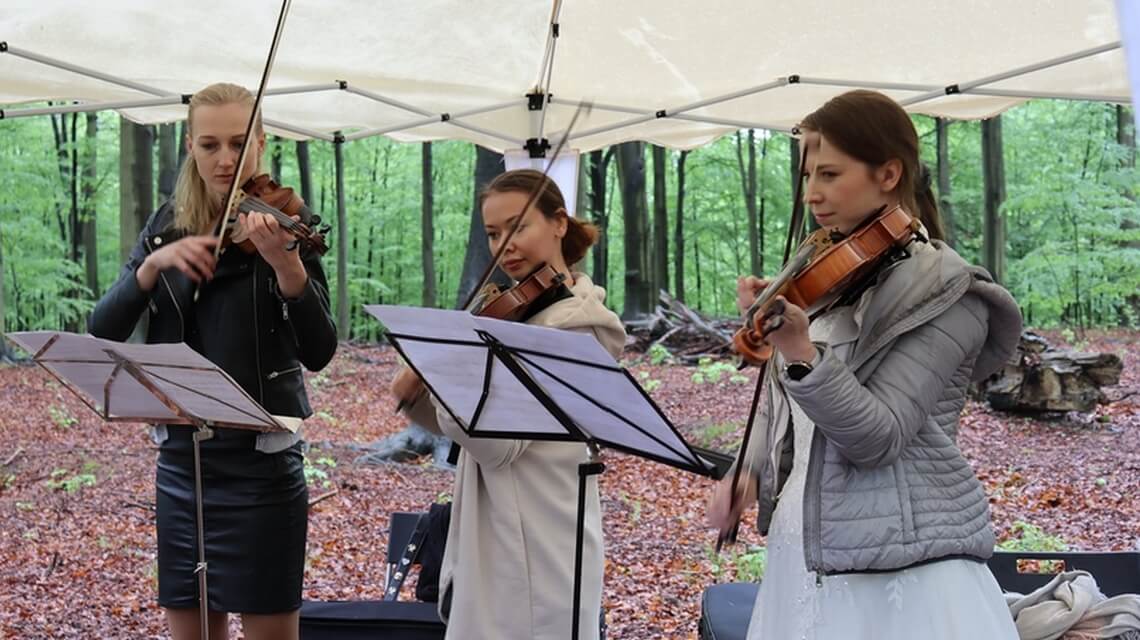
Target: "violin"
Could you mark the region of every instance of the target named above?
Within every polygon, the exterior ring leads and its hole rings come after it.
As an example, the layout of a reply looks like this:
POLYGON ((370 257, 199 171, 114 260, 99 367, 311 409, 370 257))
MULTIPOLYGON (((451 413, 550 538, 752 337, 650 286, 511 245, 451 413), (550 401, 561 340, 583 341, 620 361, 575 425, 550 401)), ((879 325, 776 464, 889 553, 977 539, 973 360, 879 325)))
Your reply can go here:
POLYGON ((484 302, 473 315, 503 320, 523 322, 555 302, 573 296, 565 282, 566 276, 547 264, 543 264, 515 285, 501 292, 492 282, 485 290, 482 297, 484 302))
POLYGON ((294 240, 289 249, 299 246, 304 250, 311 249, 323 256, 329 249, 323 235, 329 230, 327 225, 317 228, 321 221, 320 217, 312 213, 293 189, 279 185, 267 174, 261 174, 248 179, 238 191, 236 204, 233 209, 235 213, 226 220, 227 227, 222 242, 222 249, 232 244, 249 254, 257 253, 257 249, 252 240, 246 238, 237 222, 236 213, 258 212, 270 215, 276 220, 282 229, 293 235, 294 240), (308 220, 309 224, 296 220, 294 216, 308 220))
POLYGON ((745 363, 758 365, 768 361, 772 355, 772 346, 766 342, 766 336, 782 326, 784 306, 776 298, 781 295, 789 302, 807 310, 833 300, 851 286, 870 274, 892 252, 904 246, 921 233, 921 224, 899 205, 871 214, 867 221, 846 237, 836 239, 829 230, 819 229, 808 236, 797 252, 780 273, 761 293, 745 313, 745 324, 733 337, 733 347, 745 363))

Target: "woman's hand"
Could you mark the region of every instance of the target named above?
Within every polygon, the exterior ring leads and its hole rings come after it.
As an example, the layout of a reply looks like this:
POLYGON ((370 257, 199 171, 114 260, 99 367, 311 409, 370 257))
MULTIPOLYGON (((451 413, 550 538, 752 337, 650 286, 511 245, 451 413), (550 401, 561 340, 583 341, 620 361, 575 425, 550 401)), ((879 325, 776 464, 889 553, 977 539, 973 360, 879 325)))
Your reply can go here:
MULTIPOLYGON (((260 212, 240 213, 238 219, 242 236, 253 242, 259 254, 275 271, 281 294, 287 298, 295 298, 301 295, 307 282, 308 275, 301 260, 299 251, 286 249, 286 246, 295 240, 294 236, 283 228, 274 216, 260 212)), ((294 220, 299 220, 298 216, 293 216, 294 220)))
POLYGON ((756 500, 756 486, 755 479, 749 474, 741 474, 737 489, 737 495, 734 508, 732 509, 730 488, 734 474, 731 473, 717 484, 709 498, 706 508, 706 517, 708 524, 722 532, 726 532, 738 522, 742 513, 750 504, 756 500))
POLYGON ((743 315, 751 306, 760 293, 770 284, 770 281, 759 278, 755 276, 750 275, 746 276, 738 277, 737 286, 737 304, 739 312, 743 315))
POLYGON ((764 324, 765 330, 769 327, 774 327, 766 335, 766 341, 782 354, 786 361, 800 361, 809 362, 813 360, 817 352, 810 339, 809 332, 809 325, 810 321, 803 309, 789 302, 782 296, 777 296, 773 302, 774 306, 782 303, 783 313, 768 319, 764 324))
POLYGON ((424 388, 422 380, 409 368, 402 368, 395 376, 390 384, 389 391, 397 400, 401 405, 410 404, 422 393, 424 388))
POLYGON ((136 271, 136 279, 140 288, 147 293, 153 289, 161 272, 175 267, 195 283, 212 278, 216 265, 214 250, 217 244, 217 238, 212 235, 185 236, 150 253, 136 271))

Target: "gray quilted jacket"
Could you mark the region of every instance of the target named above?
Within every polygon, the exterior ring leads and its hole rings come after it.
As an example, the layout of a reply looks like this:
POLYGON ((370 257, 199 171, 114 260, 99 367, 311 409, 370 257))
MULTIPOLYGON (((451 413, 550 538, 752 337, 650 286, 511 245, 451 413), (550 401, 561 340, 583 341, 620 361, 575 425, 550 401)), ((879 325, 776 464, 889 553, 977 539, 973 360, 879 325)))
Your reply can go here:
POLYGON ((1021 331, 1021 316, 1014 299, 982 269, 970 266, 946 245, 912 243, 910 257, 886 268, 857 306, 860 317, 853 343, 843 350, 844 361, 831 346, 821 345, 823 355, 814 370, 797 382, 780 373, 772 375, 749 449, 759 488, 759 529, 766 534, 778 495, 791 468, 793 436, 787 397, 795 400, 815 425, 807 472, 803 513, 806 567, 819 574, 894 570, 928 561, 952 557, 989 558, 994 544, 987 499, 978 479, 956 445, 958 423, 970 381, 983 379, 1001 367, 1013 354, 1021 331))

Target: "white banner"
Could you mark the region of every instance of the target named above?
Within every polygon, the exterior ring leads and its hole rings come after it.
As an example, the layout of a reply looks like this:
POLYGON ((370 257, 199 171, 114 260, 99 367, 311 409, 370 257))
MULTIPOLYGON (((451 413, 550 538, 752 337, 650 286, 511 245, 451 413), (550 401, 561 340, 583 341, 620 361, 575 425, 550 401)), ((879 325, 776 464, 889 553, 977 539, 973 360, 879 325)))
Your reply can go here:
POLYGON ((1133 113, 1136 124, 1136 130, 1140 132, 1140 0, 1117 0, 1118 20, 1123 47, 1125 51, 1126 63, 1133 102, 1133 113))
MULTIPOLYGON (((578 188, 579 166, 579 152, 575 150, 568 150, 564 149, 555 160, 554 165, 547 175, 557 184, 563 195, 570 215, 575 216, 577 211, 576 206, 578 188)), ((547 158, 531 158, 527 150, 523 149, 511 149, 504 153, 505 169, 510 170, 529 168, 543 172, 548 164, 547 158)))

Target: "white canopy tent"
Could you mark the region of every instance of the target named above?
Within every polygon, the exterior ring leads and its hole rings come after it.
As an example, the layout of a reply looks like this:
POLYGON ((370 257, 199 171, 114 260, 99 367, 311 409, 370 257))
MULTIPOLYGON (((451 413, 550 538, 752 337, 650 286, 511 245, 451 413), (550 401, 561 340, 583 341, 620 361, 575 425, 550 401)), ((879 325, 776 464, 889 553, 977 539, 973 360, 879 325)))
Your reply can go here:
MULTIPOLYGON (((527 139, 557 139, 580 99, 595 104, 572 134, 570 147, 584 151, 636 138, 676 148, 694 148, 741 127, 786 130, 829 97, 854 87, 880 88, 915 112, 961 119, 990 117, 1033 96, 1127 103, 1128 81, 1113 0, 879 0, 873 3, 826 0, 706 0, 700 3, 653 0, 294 0, 289 13, 263 110, 270 130, 291 137, 346 141, 380 133, 402 141, 462 139, 500 151, 524 146, 527 139), (550 95, 530 101, 527 94, 550 95)), ((185 116, 184 96, 209 83, 222 80, 257 86, 280 5, 278 0, 116 0, 79 6, 69 0, 6 0, 0 26, 0 104, 48 100, 78 100, 87 104, 53 109, 113 109, 144 124, 178 120, 185 116)), ((15 107, 0 112, 6 118, 43 114, 48 110, 15 107)))
MULTIPOLYGON (((336 146, 337 187, 343 183, 342 143, 378 134, 402 141, 462 139, 498 151, 526 148, 540 157, 546 140, 555 145, 583 99, 594 104, 571 133, 568 147, 580 153, 629 140, 643 140, 674 148, 692 149, 743 127, 790 131, 801 117, 835 95, 856 87, 880 89, 914 112, 959 119, 987 118, 1034 97, 1128 103, 1129 91, 1121 31, 1113 0, 878 0, 869 3, 832 0, 704 0, 698 3, 662 0, 293 0, 262 109, 268 130, 290 138, 327 140, 336 146)), ((279 12, 280 0, 110 0, 80 6, 70 0, 5 0, 0 16, 0 107, 0 119, 110 108, 141 124, 184 119, 189 94, 211 82, 226 81, 257 87, 279 12), (47 100, 81 102, 44 108, 11 106, 47 100)), ((344 243, 338 243, 338 292, 346 292, 344 243)), ((346 232, 344 199, 338 188, 338 236, 346 232)), ((576 193, 573 168, 559 182, 566 194, 576 193)), ((338 316, 346 327, 346 296, 338 294, 338 316)))

